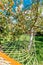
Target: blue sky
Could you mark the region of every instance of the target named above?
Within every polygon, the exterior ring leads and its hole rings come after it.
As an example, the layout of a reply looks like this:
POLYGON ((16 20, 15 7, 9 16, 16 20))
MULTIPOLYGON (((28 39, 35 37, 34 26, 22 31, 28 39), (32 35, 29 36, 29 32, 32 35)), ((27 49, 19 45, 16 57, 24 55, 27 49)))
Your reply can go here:
POLYGON ((31 6, 32 2, 32 0, 23 0, 24 9, 26 9, 31 6))
POLYGON ((32 1, 30 0, 24 0, 23 2, 24 6, 30 5, 32 1))
MULTIPOLYGON (((23 4, 24 6, 31 5, 32 1, 33 0, 23 0, 23 4)), ((18 1, 18 5, 20 1, 21 0, 14 0, 16 6, 16 1, 18 1)), ((43 1, 43 0, 41 0, 39 1, 43 1)))
MULTIPOLYGON (((31 5, 32 0, 23 0, 23 2, 24 8, 25 8, 31 5)), ((16 1, 18 1, 18 5, 20 1, 21 0, 14 0, 15 4, 13 7, 14 9, 17 5, 16 6, 16 1)))
MULTIPOLYGON (((31 0, 23 0, 23 9, 24 9, 31 5, 31 0)), ((14 0, 15 5, 14 3, 12 11, 13 10, 14 12, 14 10, 17 5, 16 6, 16 1, 18 1, 18 5, 20 2, 20 0, 14 0)), ((3 12, 1 9, 0 12, 3 12)))
MULTIPOLYGON (((23 0, 23 4, 24 8, 22 9, 25 9, 31 6, 32 2, 32 0, 23 0)), ((20 0, 14 0, 15 4, 13 7, 14 9, 17 5, 16 4, 16 1, 18 1, 18 5, 20 2, 20 0)), ((39 0, 42 2, 43 0, 39 0)), ((34 1, 35 1, 36 0, 34 0, 34 1)))

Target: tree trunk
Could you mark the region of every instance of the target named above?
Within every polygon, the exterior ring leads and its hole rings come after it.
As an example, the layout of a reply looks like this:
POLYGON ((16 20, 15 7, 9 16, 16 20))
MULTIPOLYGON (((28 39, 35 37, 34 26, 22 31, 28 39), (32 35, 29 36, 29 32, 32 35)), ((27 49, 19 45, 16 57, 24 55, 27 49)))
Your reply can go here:
POLYGON ((29 52, 32 46, 34 35, 34 29, 32 27, 30 37, 30 42, 28 48, 29 52))
POLYGON ((0 44, 0 50, 2 53, 2 46, 0 44))

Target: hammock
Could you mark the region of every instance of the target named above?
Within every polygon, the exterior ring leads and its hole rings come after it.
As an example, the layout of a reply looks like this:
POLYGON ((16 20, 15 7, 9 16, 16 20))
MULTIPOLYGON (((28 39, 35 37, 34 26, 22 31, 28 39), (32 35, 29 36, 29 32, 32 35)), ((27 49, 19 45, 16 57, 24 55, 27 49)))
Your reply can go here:
POLYGON ((4 53, 0 52, 0 65, 22 65, 20 63, 14 60, 9 57, 4 53))

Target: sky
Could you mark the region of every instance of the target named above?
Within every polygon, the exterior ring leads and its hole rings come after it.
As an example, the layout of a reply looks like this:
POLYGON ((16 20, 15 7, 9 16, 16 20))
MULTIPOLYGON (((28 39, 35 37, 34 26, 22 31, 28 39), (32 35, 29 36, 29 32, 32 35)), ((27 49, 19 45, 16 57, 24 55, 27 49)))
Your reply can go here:
MULTIPOLYGON (((32 0, 23 0, 23 9, 25 9, 31 6, 32 2, 32 0)), ((14 0, 15 4, 13 7, 13 8, 17 7, 16 3, 17 1, 19 5, 20 1, 21 0, 14 0)), ((42 2, 43 0, 39 0, 42 2)))
MULTIPOLYGON (((31 0, 23 0, 23 4, 22 2, 23 6, 23 10, 24 9, 31 5, 31 0)), ((19 5, 20 1, 21 0, 14 0, 14 3, 12 11, 13 10, 14 12, 17 6, 16 3, 17 1, 19 5)), ((0 12, 3 12, 1 9, 0 12)))
POLYGON ((30 0, 23 0, 24 7, 25 6, 30 5, 32 1, 30 0))
MULTIPOLYGON (((23 4, 25 8, 27 5, 31 5, 32 4, 32 0, 23 0, 23 4)), ((20 0, 14 0, 15 4, 14 8, 16 5, 16 1, 17 1, 19 5, 20 0)), ((39 0, 42 1, 43 1, 43 0, 39 0)))
MULTIPOLYGON (((23 8, 25 8, 31 5, 32 1, 33 0, 23 0, 23 8)), ((21 0, 14 0, 15 4, 13 7, 14 9, 17 5, 16 6, 16 1, 18 1, 18 5, 20 1, 21 0)))

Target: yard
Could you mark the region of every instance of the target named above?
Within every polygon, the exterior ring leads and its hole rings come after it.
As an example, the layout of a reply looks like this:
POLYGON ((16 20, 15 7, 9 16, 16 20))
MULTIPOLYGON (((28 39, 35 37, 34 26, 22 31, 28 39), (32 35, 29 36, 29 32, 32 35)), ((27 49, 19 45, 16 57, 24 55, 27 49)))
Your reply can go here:
POLYGON ((30 64, 31 65, 35 63, 35 65, 40 64, 38 65, 42 65, 43 63, 43 36, 35 36, 35 42, 34 40, 35 46, 35 48, 33 43, 33 45, 30 53, 29 54, 28 47, 29 42, 30 38, 29 35, 25 34, 26 35, 21 35, 18 40, 17 38, 16 41, 11 42, 7 42, 3 44, 1 44, 2 46, 3 53, 4 52, 12 58, 18 61, 24 65, 29 65, 30 64))

